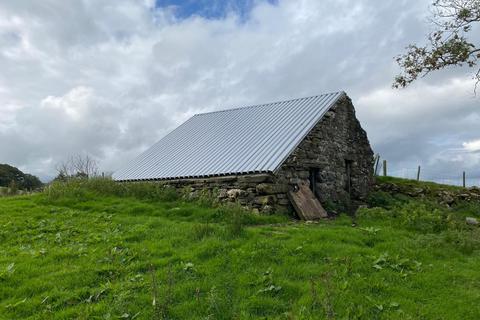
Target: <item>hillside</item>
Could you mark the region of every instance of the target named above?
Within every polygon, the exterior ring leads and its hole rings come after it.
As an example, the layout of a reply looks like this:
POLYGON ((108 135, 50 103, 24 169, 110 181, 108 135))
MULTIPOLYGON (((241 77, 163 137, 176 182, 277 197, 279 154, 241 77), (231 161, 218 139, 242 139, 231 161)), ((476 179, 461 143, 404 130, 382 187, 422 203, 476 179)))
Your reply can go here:
POLYGON ((23 172, 17 168, 7 164, 0 164, 0 195, 9 191, 15 193, 17 189, 26 190, 32 190, 40 188, 43 184, 38 177, 23 172), (7 190, 7 188, 12 189, 16 189, 14 190, 7 190))
POLYGON ((465 216, 480 218, 480 203, 473 198, 465 199, 465 189, 386 178, 380 180, 376 191, 371 195, 368 208, 360 208, 354 221, 343 213, 335 219, 313 223, 298 222, 284 216, 259 216, 247 214, 237 207, 212 206, 208 194, 195 201, 186 201, 171 191, 140 184, 130 187, 99 181, 73 183, 68 186, 57 184, 42 194, 0 198, 0 319, 9 319, 348 319, 477 319, 480 312, 480 229, 465 223, 465 216))

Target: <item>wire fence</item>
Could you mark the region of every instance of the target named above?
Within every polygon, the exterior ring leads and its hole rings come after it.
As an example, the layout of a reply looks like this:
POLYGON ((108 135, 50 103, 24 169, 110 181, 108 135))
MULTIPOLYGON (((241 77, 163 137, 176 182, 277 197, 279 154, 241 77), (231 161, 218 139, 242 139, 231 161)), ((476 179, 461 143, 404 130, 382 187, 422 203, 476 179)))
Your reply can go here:
POLYGON ((386 171, 387 175, 400 178, 434 182, 449 185, 469 187, 480 186, 480 175, 461 170, 447 173, 422 167, 410 168, 389 168, 387 164, 386 170, 383 169, 386 164, 386 160, 380 161, 376 164, 376 175, 384 175, 386 171))

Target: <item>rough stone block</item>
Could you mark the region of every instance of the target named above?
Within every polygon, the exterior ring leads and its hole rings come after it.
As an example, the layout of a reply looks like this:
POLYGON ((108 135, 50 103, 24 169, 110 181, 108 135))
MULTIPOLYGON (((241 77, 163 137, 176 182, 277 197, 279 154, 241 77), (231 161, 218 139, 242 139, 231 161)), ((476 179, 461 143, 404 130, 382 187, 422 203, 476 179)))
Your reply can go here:
POLYGON ((245 195, 245 191, 240 189, 232 189, 227 191, 227 195, 229 199, 234 200, 240 197, 245 195))
POLYGON ((284 184, 273 184, 261 183, 256 186, 256 191, 260 194, 266 194, 268 195, 280 193, 286 193, 288 190, 288 186, 284 184))
POLYGON ((267 205, 274 204, 276 201, 276 197, 272 195, 269 195, 265 196, 258 196, 254 198, 254 203, 261 205, 267 205))
POLYGON ((227 189, 219 189, 218 193, 218 197, 219 199, 223 199, 228 197, 228 194, 227 189))
POLYGON ((268 182, 271 180, 271 176, 267 174, 255 174, 253 175, 243 175, 238 177, 238 182, 239 184, 246 183, 246 184, 253 183, 257 183, 268 182))

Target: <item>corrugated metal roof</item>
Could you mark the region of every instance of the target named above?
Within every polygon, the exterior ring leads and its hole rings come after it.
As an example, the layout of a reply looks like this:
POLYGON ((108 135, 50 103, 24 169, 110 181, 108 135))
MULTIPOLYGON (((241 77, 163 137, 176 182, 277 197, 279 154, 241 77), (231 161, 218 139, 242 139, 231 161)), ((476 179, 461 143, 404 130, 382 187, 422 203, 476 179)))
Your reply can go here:
POLYGON ((117 181, 189 178, 250 173, 273 172, 277 169, 322 117, 345 93, 337 92, 310 97, 200 114, 194 116, 175 129, 142 154, 132 161, 124 168, 114 173, 113 178, 117 181))

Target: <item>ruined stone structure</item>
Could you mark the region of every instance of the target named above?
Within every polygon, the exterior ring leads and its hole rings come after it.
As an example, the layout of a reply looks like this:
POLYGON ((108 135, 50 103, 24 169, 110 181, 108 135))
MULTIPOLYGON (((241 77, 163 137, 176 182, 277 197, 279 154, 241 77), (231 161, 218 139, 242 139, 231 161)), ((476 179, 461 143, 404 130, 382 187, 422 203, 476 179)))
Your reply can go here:
MULTIPOLYGON (((237 201, 242 205, 256 211, 268 214, 276 212, 294 211, 287 194, 299 183, 307 183, 315 195, 327 209, 332 205, 345 206, 365 199, 373 182, 373 154, 366 134, 356 117, 354 108, 350 99, 346 94, 342 93, 325 108, 320 116, 312 121, 312 125, 308 132, 294 143, 288 144, 289 148, 287 156, 279 162, 275 169, 267 172, 251 172, 227 174, 199 177, 187 177, 164 179, 125 179, 121 174, 113 177, 117 180, 125 181, 134 180, 156 180, 161 183, 180 188, 190 187, 192 195, 208 190, 215 194, 221 201, 237 201)), ((302 124, 303 119, 299 119, 298 126, 302 124)), ((266 142, 262 146, 266 149, 266 142)), ((275 134, 280 134, 278 129, 275 134)))

